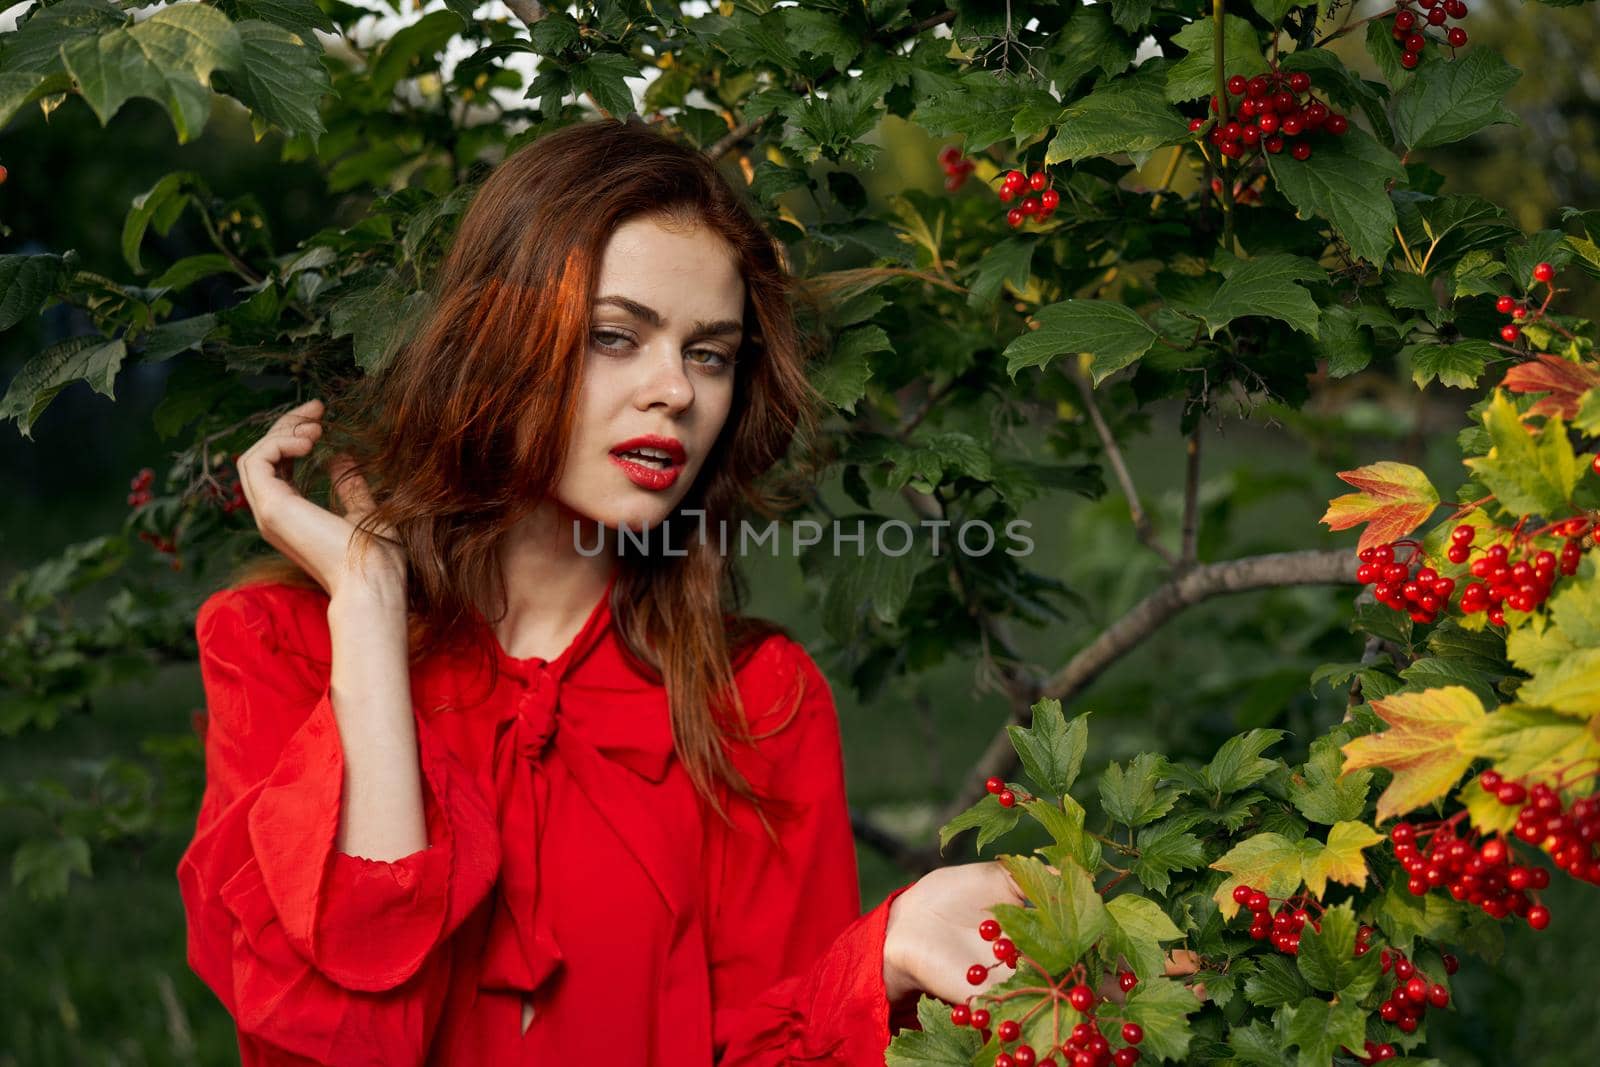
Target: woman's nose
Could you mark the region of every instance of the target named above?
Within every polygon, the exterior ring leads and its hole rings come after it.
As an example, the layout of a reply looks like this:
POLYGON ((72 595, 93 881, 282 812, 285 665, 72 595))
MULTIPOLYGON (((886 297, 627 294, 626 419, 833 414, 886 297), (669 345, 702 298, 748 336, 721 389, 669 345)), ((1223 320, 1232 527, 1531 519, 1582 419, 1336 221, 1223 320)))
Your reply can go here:
POLYGON ((663 344, 649 353, 646 376, 639 389, 639 405, 642 410, 661 405, 674 414, 689 408, 694 398, 693 384, 686 371, 683 358, 676 347, 663 344))

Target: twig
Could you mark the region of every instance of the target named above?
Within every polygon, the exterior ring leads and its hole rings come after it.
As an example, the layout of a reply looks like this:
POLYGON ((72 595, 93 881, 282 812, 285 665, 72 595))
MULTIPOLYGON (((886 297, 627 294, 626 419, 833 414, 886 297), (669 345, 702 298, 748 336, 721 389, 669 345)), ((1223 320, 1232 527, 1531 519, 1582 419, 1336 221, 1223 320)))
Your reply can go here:
POLYGON ((1186 442, 1186 467, 1184 505, 1180 549, 1179 566, 1185 568, 1195 563, 1197 550, 1198 516, 1198 502, 1200 478, 1200 424, 1198 423, 1186 442))
POLYGON ((1119 447, 1095 401, 1092 387, 1086 377, 1069 361, 1067 365, 1069 375, 1073 378, 1108 461, 1127 501, 1134 526, 1139 540, 1162 558, 1169 566, 1176 567, 1179 562, 1166 547, 1161 544, 1143 507, 1119 447))

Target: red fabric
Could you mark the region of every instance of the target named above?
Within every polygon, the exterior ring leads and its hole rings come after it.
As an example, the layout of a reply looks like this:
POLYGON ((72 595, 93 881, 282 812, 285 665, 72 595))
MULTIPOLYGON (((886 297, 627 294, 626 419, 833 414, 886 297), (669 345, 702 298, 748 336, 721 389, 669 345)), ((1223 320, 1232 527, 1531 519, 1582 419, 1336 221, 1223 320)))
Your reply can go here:
POLYGON ((187 916, 189 963, 234 1015, 244 1066, 290 1064, 550 1064, 599 1057, 607 1062, 672 1067, 879 1064, 890 1035, 881 956, 889 900, 861 916, 835 709, 827 682, 803 648, 781 634, 766 638, 735 678, 758 733, 782 721, 799 686, 801 710, 787 726, 734 756, 760 790, 795 804, 791 814, 775 817, 775 845, 748 804, 732 807, 732 828, 707 811, 673 752, 665 692, 628 666, 603 596, 572 645, 555 660, 515 660, 495 645, 503 676, 485 700, 487 676, 460 657, 433 657, 411 669, 429 845, 392 863, 356 857, 335 849, 344 756, 329 696, 330 648, 324 595, 282 585, 258 584, 215 594, 203 604, 196 624, 208 707, 207 784, 194 837, 176 870, 187 916), (521 1033, 523 998, 535 1007, 531 1026, 521 1033))

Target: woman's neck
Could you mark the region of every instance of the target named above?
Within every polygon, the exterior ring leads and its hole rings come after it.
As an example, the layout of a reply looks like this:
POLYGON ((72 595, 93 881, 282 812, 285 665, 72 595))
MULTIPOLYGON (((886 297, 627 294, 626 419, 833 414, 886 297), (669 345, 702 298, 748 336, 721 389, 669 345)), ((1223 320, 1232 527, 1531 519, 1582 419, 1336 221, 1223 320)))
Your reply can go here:
MULTIPOLYGON (((501 647, 513 657, 555 659, 577 634, 607 586, 617 562, 614 553, 606 549, 589 556, 580 551, 572 528, 577 515, 550 500, 523 519, 508 537, 501 551, 501 569, 507 601, 507 613, 493 627, 501 647)), ((598 535, 590 522, 583 535, 587 546, 598 535)), ((610 544, 610 531, 605 532, 606 544, 610 544)))

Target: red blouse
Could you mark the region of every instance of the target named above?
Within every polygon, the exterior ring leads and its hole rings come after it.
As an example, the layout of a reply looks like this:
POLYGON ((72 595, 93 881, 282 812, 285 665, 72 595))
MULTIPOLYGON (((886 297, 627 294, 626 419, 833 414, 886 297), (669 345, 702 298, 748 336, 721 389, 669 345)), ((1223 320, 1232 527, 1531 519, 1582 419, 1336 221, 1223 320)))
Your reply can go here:
POLYGON ((801 646, 781 634, 766 638, 735 676, 756 732, 778 722, 801 686, 801 710, 785 728, 734 755, 757 789, 796 806, 775 822, 775 846, 748 803, 732 807, 732 828, 705 808, 673 750, 665 691, 631 668, 612 625, 608 589, 570 646, 555 660, 513 658, 494 642, 502 675, 486 701, 487 674, 456 657, 432 656, 410 670, 429 845, 388 863, 336 850, 344 759, 329 696, 331 653, 325 594, 260 583, 211 595, 199 612, 196 629, 208 707, 207 783, 196 829, 176 871, 187 916, 189 963, 234 1016, 244 1064, 550 1064, 587 1061, 671 1067, 880 1064, 890 1036, 882 954, 889 901, 862 916, 835 709, 827 681, 801 646), (522 1032, 524 997, 534 1010, 522 1032))

